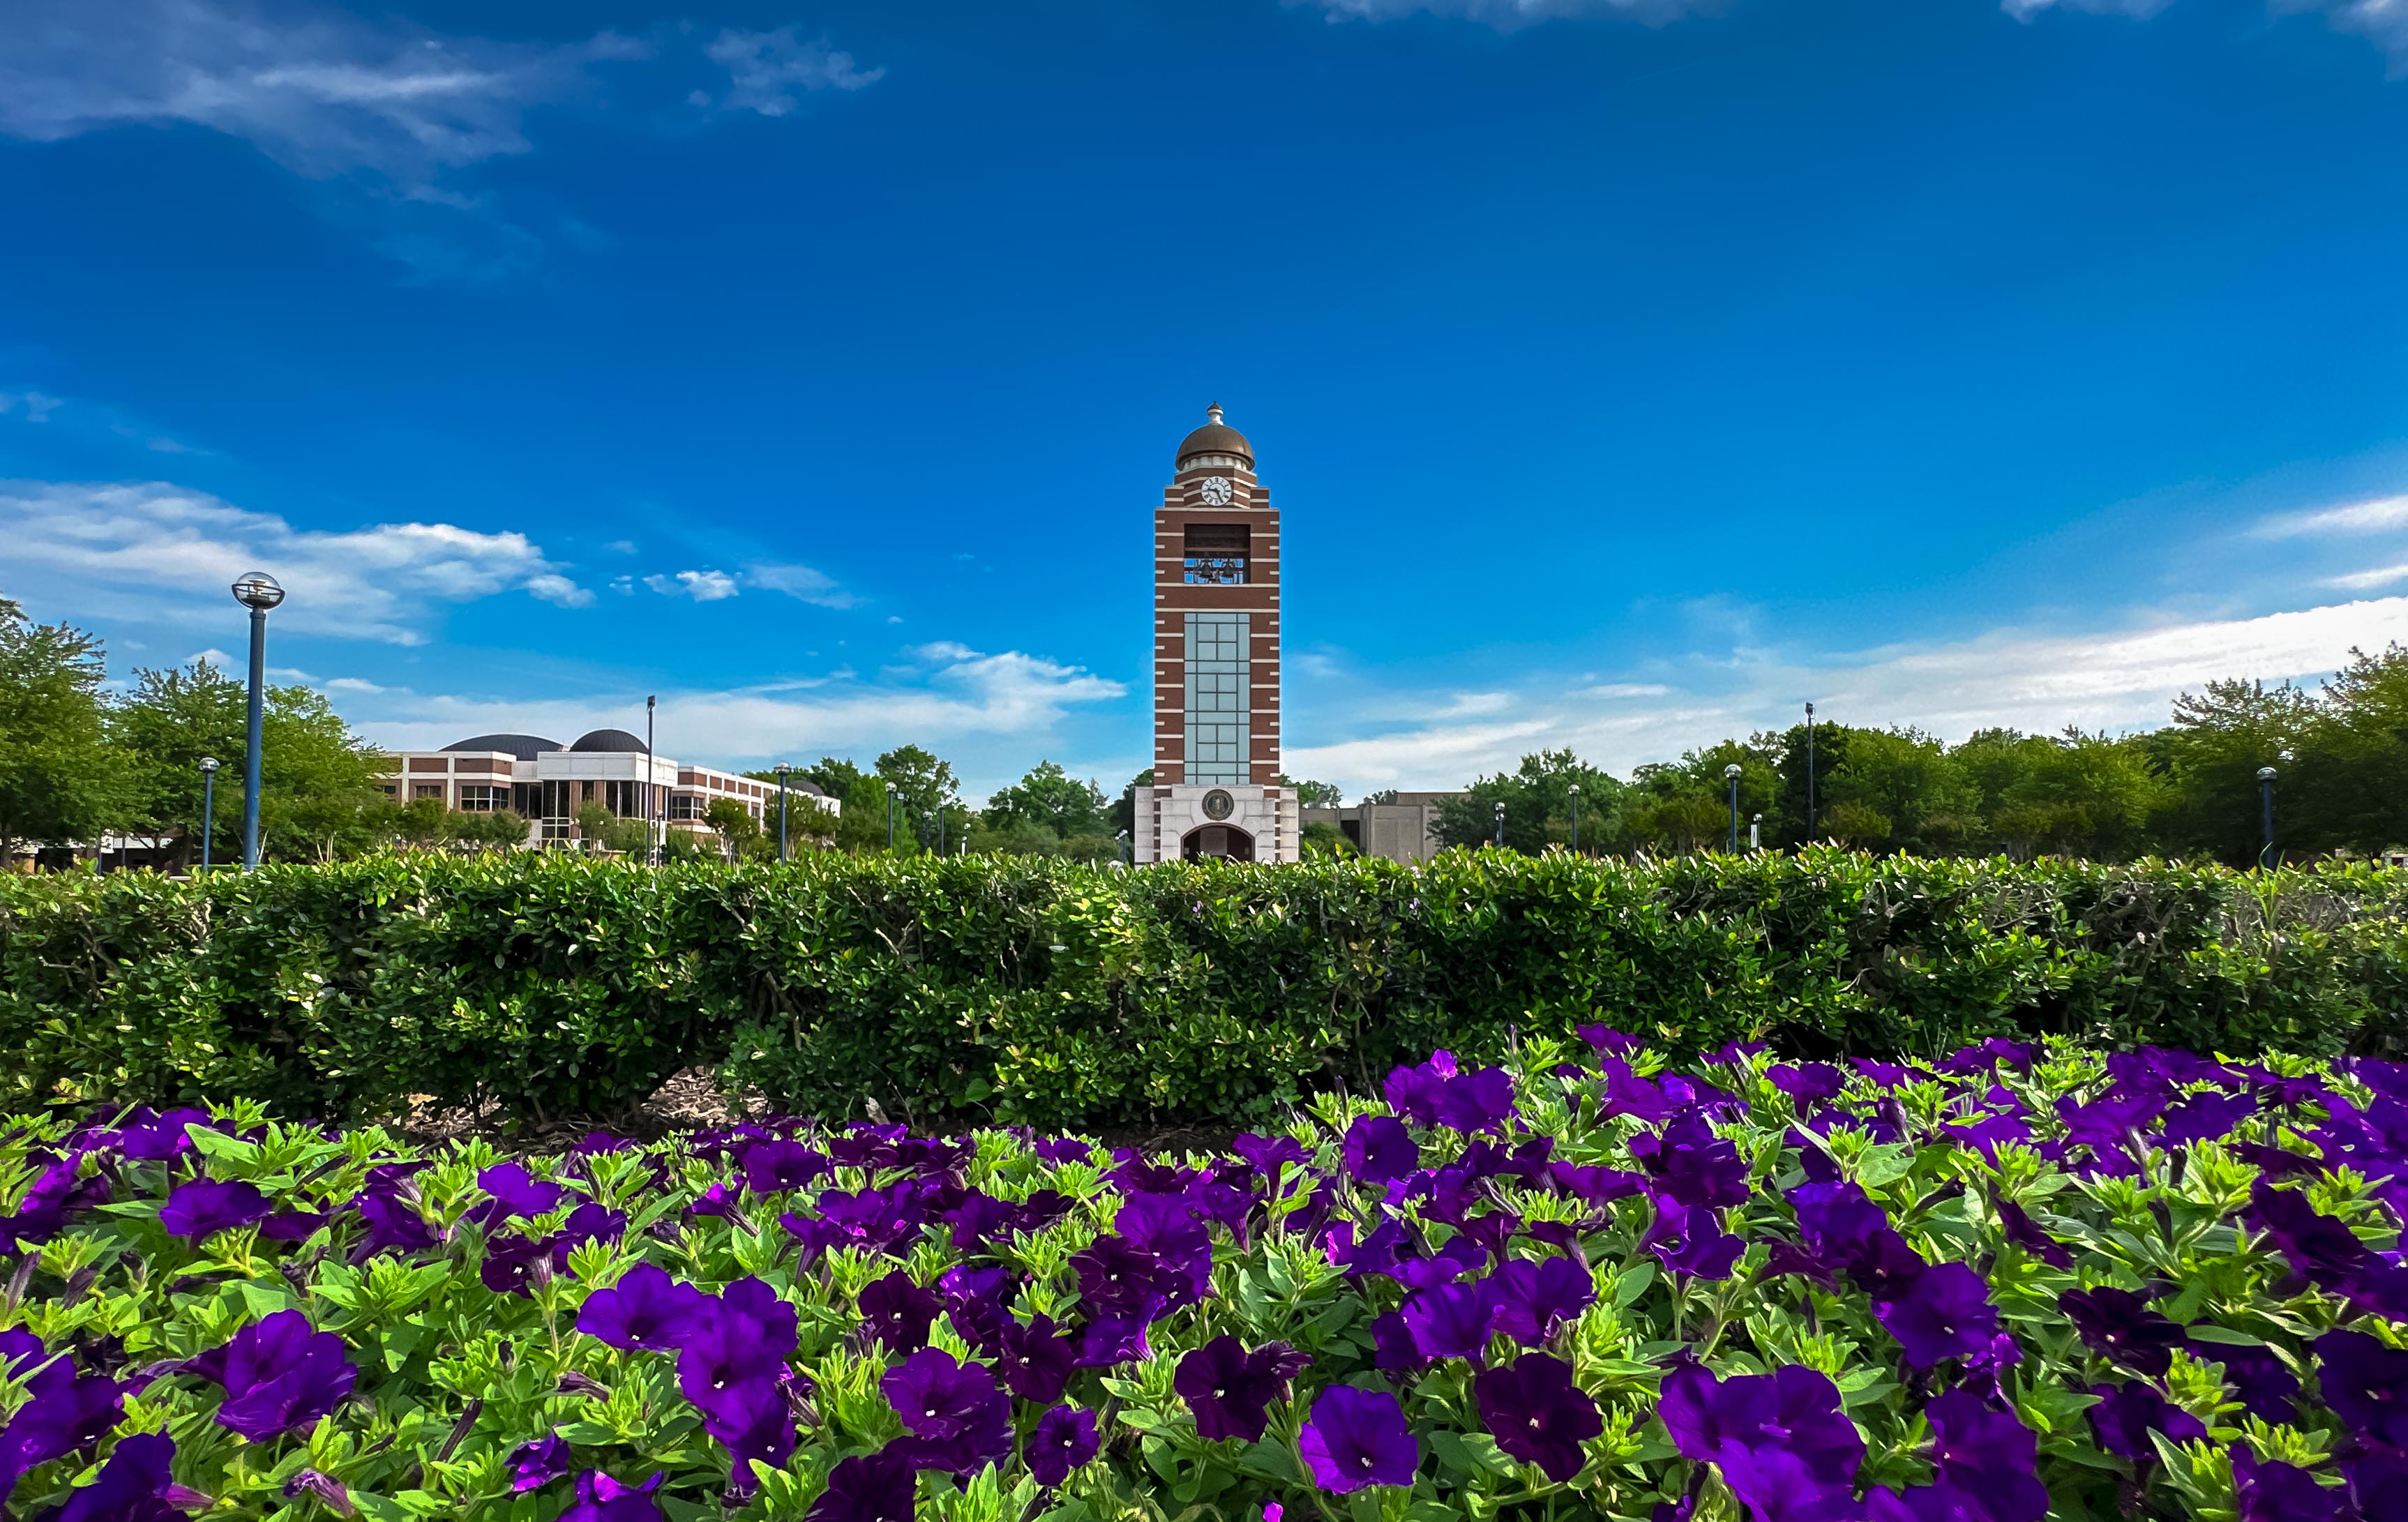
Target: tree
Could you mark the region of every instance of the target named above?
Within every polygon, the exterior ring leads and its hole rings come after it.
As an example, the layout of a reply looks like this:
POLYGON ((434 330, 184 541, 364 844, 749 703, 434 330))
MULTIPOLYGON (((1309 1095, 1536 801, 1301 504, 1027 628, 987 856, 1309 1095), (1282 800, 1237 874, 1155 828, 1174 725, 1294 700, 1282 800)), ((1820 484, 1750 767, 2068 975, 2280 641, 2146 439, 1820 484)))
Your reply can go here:
POLYGON ((1111 801, 1103 823, 1108 833, 1114 832, 1134 836, 1136 828, 1136 793, 1140 790, 1149 789, 1154 785, 1154 776, 1153 768, 1149 768, 1136 774, 1122 793, 1111 801))
MULTIPOLYGON (((1980 791, 1937 739, 1915 729, 1857 730, 1848 736, 1844 761, 1831 772, 1827 797, 1831 806, 1851 803, 1889 823, 1881 838, 1903 850, 1942 854, 1967 845, 1980 829, 1980 791)), ((1871 843, 1869 816, 1855 816, 1853 826, 1859 833, 1853 843, 1871 843)))
POLYGON ((750 844, 761 837, 761 828, 749 809, 741 802, 730 797, 712 799, 706 810, 705 819, 718 837, 722 854, 731 860, 740 857, 750 844))
POLYGON ((983 811, 983 822, 991 831, 1009 833, 1023 826, 1033 826, 1057 840, 1101 833, 1107 800, 1096 783, 1074 779, 1058 764, 1045 759, 1016 783, 995 792, 983 811))
POLYGON ((2303 744, 2318 718, 2315 696, 2286 682, 2272 687, 2249 679, 2211 681, 2200 695, 2184 694, 2174 702, 2172 725, 2151 736, 2144 745, 2171 781, 2171 794, 2157 823, 2161 850, 2204 852, 2235 866, 2255 862, 2259 847, 2258 768, 2283 764, 2282 755, 2303 744))
POLYGON ((2353 648, 2351 663, 2325 683, 2317 711, 2300 737, 2296 762, 2277 783, 2283 820, 2296 822, 2278 834, 2318 850, 2344 849, 2370 855, 2408 842, 2408 650, 2395 643, 2375 656, 2353 648))
POLYGON ((1318 820, 1306 823, 1301 828, 1299 842, 1301 854, 1308 856, 1345 857, 1359 854, 1354 844, 1338 826, 1326 821, 1318 820))
MULTIPOLYGON (((212 663, 198 660, 187 667, 136 670, 132 691, 113 710, 108 728, 123 765, 132 823, 139 829, 175 835, 185 842, 178 856, 188 859, 198 838, 205 790, 199 762, 207 755, 220 760, 212 844, 221 860, 238 853, 247 732, 246 687, 212 663)), ((345 724, 322 693, 298 684, 269 687, 264 695, 261 812, 261 853, 272 858, 329 860, 374 848, 393 835, 392 814, 378 783, 384 765, 379 754, 345 724)))
POLYGON ((895 788, 900 811, 896 833, 898 844, 907 834, 919 848, 934 849, 941 837, 949 853, 967 844, 970 814, 958 798, 956 780, 950 765, 917 745, 904 745, 879 756, 875 772, 882 783, 895 788))
POLYGON ((1612 848, 1623 835, 1621 808, 1626 786, 1602 770, 1581 761, 1570 749, 1525 755, 1515 772, 1479 779, 1464 797, 1440 800, 1435 833, 1449 845, 1475 846, 1495 841, 1497 805, 1505 805, 1505 842, 1510 848, 1531 854, 1570 840, 1570 785, 1580 785, 1581 838, 1584 854, 1612 848))
POLYGON ((1310 780, 1299 782, 1281 772, 1275 779, 1276 783, 1294 791, 1301 807, 1343 807, 1343 794, 1336 784, 1310 780))
POLYGON ((8 865, 20 844, 29 841, 88 841, 122 813, 120 776, 106 742, 103 645, 96 636, 64 625, 35 625, 14 600, 0 597, 0 869, 8 865))

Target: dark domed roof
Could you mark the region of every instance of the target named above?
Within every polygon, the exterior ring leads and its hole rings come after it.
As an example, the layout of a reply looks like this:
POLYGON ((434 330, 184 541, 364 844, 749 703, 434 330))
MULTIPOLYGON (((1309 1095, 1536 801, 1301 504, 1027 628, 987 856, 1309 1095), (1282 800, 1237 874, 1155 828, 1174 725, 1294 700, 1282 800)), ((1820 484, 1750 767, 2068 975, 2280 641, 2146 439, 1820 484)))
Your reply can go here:
POLYGON ((643 740, 628 732, 614 728, 603 728, 589 732, 573 742, 569 749, 575 752, 642 753, 647 749, 643 740))
POLYGON ((1250 468, 1254 461, 1251 445, 1240 433, 1222 423, 1222 409, 1215 404, 1208 408, 1208 423, 1191 433, 1182 440, 1175 457, 1175 467, 1183 467, 1189 458, 1202 454, 1229 454, 1243 458, 1250 468))
POLYGON ((559 751, 563 748, 558 742, 539 737, 509 733, 496 733, 471 737, 443 748, 450 752, 505 752, 521 760, 531 760, 540 753, 559 751))

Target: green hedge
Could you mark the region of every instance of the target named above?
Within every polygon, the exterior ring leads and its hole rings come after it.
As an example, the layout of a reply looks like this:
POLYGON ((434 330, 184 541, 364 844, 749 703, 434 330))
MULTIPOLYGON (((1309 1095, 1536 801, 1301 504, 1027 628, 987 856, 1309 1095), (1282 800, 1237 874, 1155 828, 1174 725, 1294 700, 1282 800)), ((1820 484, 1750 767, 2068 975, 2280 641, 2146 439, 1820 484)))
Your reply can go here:
POLYGON ((1386 863, 1169 867, 1125 873, 1026 857, 893 861, 816 854, 793 865, 682 866, 655 872, 563 856, 394 857, 179 883, 142 875, 0 877, 0 1101, 21 1109, 56 1100, 257 1098, 286 1113, 337 1119, 394 1112, 412 1096, 498 1103, 535 1118, 624 1110, 678 1070, 703 1063, 795 1110, 858 1113, 866 1098, 924 1126, 999 1119, 1048 1125, 1257 1119, 1300 1092, 1340 1084, 1364 1093, 1390 1066, 1442 1046, 1485 1060, 1526 1031, 1600 1019, 1678 1047, 1763 1038, 1797 1054, 1940 1054, 1980 1035, 2060 1033, 2106 1047, 2148 1042, 2224 1053, 2392 1051, 2408 1044, 2408 874, 2359 867, 2248 875, 2211 867, 1875 859, 1842 854, 1632 863, 1454 854, 1410 871, 1386 863))

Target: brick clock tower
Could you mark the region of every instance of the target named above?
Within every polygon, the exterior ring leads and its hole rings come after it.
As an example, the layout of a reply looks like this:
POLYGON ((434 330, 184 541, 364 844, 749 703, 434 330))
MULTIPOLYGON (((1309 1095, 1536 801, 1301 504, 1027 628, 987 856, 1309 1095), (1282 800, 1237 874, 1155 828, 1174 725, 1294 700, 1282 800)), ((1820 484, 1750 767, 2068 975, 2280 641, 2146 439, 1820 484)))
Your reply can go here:
POLYGON ((1280 785, 1280 522, 1255 475, 1252 447, 1213 405, 1204 424, 1182 441, 1154 525, 1154 786, 1137 789, 1134 856, 1139 863, 1211 857, 1284 863, 1299 859, 1299 813, 1293 789, 1280 785))

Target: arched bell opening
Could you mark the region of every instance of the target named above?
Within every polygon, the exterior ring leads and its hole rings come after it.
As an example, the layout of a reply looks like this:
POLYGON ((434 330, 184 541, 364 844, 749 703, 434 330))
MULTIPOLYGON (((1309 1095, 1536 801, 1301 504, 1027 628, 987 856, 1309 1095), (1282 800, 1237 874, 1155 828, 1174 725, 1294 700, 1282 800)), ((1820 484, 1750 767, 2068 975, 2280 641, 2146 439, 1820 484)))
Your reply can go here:
POLYGON ((1254 837, 1244 829, 1226 825, 1206 825, 1187 833, 1182 840, 1182 856, 1183 860, 1221 859, 1247 862, 1255 860, 1254 837))

